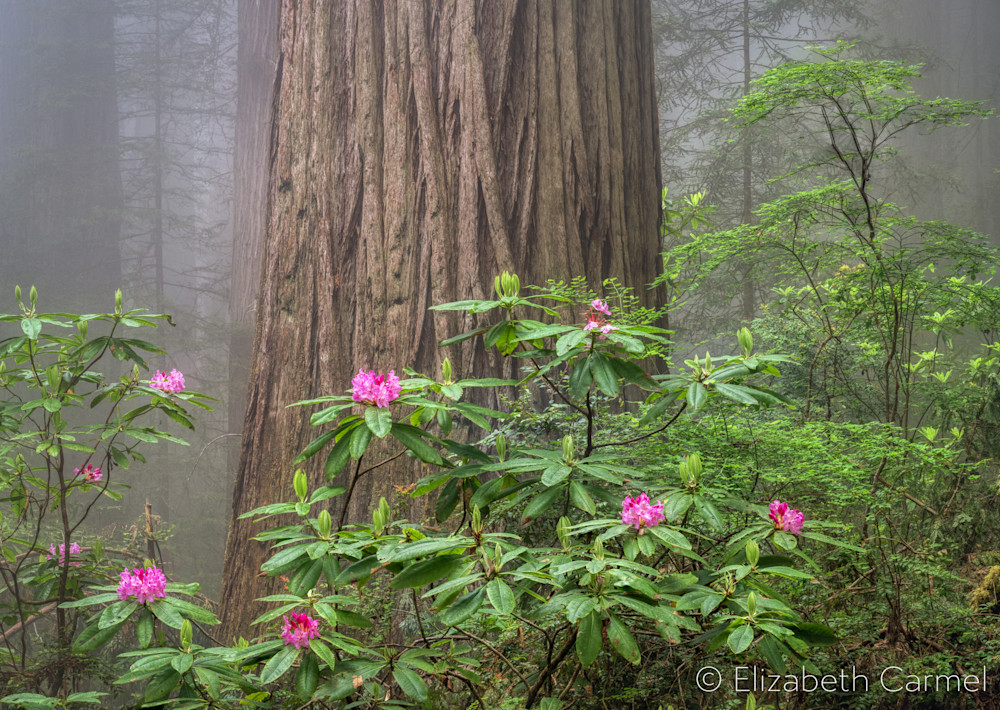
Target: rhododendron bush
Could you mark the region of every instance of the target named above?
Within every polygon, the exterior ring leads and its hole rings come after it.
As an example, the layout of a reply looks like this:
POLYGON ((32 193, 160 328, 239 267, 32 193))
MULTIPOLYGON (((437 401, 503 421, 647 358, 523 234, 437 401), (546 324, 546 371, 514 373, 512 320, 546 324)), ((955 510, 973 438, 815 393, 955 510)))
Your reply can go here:
MULTIPOLYGON (((461 377, 444 358, 439 378, 405 369, 405 363, 362 363, 344 392, 302 402, 318 432, 292 466, 320 457, 325 480, 311 481, 303 469, 294 473, 293 498, 245 514, 280 524, 256 536, 273 548, 260 573, 283 578, 285 591, 263 598, 256 639, 229 647, 198 645, 193 628, 215 623, 215 615, 188 599, 197 586, 170 582, 152 559, 129 565, 80 546, 72 524, 63 529, 63 544, 24 563, 25 584, 57 599, 59 653, 77 658, 95 653, 117 636, 133 647, 118 657, 127 667, 118 684, 137 684, 146 703, 169 701, 177 707, 299 706, 312 700, 330 707, 441 707, 434 698, 465 696, 464 704, 555 708, 584 689, 578 681, 596 667, 640 663, 644 655, 681 643, 782 667, 807 663, 810 645, 832 641, 832 631, 796 609, 779 589, 783 580, 810 580, 807 544, 841 544, 820 532, 823 524, 775 500, 741 500, 708 484, 699 452, 667 448, 658 466, 634 467, 631 448, 717 406, 758 408, 781 404, 783 399, 765 386, 783 357, 755 353, 749 332, 740 331, 738 354, 693 359, 660 375, 670 333, 654 326, 650 312, 630 313, 621 291, 604 297, 556 285, 523 295, 517 277, 506 273, 496 279, 494 300, 436 305, 477 315, 479 326, 444 342, 448 345, 474 339, 523 365, 522 381, 461 377), (571 431, 539 443, 520 443, 502 433, 509 414, 469 401, 478 388, 542 388, 565 405, 574 421, 571 431), (423 478, 406 494, 433 498, 431 517, 414 520, 382 498, 367 521, 347 521, 342 514, 361 480, 405 453, 422 468, 423 478), (406 611, 389 637, 372 633, 371 598, 406 611), (635 409, 627 432, 599 427, 597 414, 618 402, 635 409)), ((81 335, 59 352, 75 354, 64 375, 22 370, 20 383, 41 383, 38 408, 53 414, 80 402, 113 404, 106 428, 89 437, 52 439, 47 464, 59 473, 59 485, 48 489, 58 502, 76 495, 109 496, 138 444, 122 441, 132 432, 137 442, 175 437, 135 423, 139 415, 155 409, 188 426, 184 403, 200 403, 176 370, 141 379, 136 347, 156 351, 150 344, 113 337, 125 320, 148 324, 138 314, 108 313, 113 335, 88 342, 86 322, 68 321, 81 335), (108 383, 91 372, 92 361, 112 347, 138 364, 131 377, 108 383), (143 397, 141 406, 124 412, 114 404, 143 397)), ((30 321, 47 322, 26 306, 19 347, 39 348, 45 337, 30 321)), ((46 689, 66 695, 61 680, 46 689)))

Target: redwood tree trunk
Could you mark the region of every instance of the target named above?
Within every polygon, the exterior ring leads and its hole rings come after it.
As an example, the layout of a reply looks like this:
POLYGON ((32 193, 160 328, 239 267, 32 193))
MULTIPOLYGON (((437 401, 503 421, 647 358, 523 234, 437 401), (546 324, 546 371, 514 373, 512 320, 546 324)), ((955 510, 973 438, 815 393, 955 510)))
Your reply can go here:
MULTIPOLYGON (((499 269, 516 271, 524 284, 583 275, 599 291, 602 279, 614 276, 649 297, 643 286, 656 276, 659 244, 660 172, 648 2, 550 0, 498 2, 450 0, 368 1, 283 0, 280 21, 280 39, 261 288, 242 449, 224 572, 224 634, 249 634, 248 621, 259 613, 249 601, 274 589, 255 577, 266 548, 248 540, 256 528, 235 517, 253 507, 290 498, 293 459, 313 436, 305 409, 284 409, 293 401, 346 390, 358 368, 434 371, 448 353, 459 377, 497 370, 472 344, 445 354, 436 343, 474 325, 465 315, 427 311, 435 303, 488 296, 499 269)), ((368 518, 369 504, 417 472, 404 467, 363 481, 352 502, 351 516, 368 518)))
MULTIPOLYGON (((277 39, 278 5, 250 0, 240 0, 238 6, 237 114, 234 163, 233 250, 229 308, 230 324, 229 381, 230 391, 228 413, 230 433, 240 433, 246 409, 246 396, 253 339, 257 291, 260 278, 260 258, 265 226, 271 117, 278 44, 277 39)), ((239 447, 229 449, 234 452, 230 470, 236 470, 239 447)))

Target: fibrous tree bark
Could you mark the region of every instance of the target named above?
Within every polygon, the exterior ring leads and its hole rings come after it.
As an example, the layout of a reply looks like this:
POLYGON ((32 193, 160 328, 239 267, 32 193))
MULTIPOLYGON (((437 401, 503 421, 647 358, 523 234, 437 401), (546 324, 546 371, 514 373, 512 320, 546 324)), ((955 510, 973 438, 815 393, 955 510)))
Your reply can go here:
MULTIPOLYGON (((487 296, 500 269, 517 271, 523 284, 584 275, 593 288, 612 275, 640 290, 657 274, 660 206, 659 157, 648 2, 529 0, 496 3, 458 0, 355 1, 285 0, 282 5, 262 276, 243 441, 224 571, 224 634, 249 633, 248 620, 257 615, 249 601, 272 589, 256 578, 265 546, 247 541, 254 528, 236 516, 257 506, 289 498, 293 460, 312 436, 306 411, 285 406, 322 393, 344 392, 357 368, 436 371, 442 357, 449 354, 458 376, 476 376, 495 366, 470 343, 445 354, 436 343, 475 325, 469 316, 427 311, 432 304, 487 296)), ((363 480, 352 500, 351 518, 368 517, 368 504, 414 474, 402 468, 363 480)))

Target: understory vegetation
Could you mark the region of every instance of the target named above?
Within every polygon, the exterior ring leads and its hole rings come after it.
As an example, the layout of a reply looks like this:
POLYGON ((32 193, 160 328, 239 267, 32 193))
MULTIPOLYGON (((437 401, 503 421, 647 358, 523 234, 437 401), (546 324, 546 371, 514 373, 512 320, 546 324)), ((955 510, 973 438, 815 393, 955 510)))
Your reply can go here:
POLYGON ((507 271, 496 277, 491 298, 436 305, 432 308, 476 314, 478 327, 442 342, 444 347, 470 342, 515 361, 522 380, 465 377, 445 358, 440 372, 360 370, 344 392, 296 403, 316 433, 291 467, 318 465, 323 481, 298 472, 287 499, 245 514, 268 523, 257 539, 273 547, 261 573, 284 579, 284 592, 263 598, 254 639, 213 639, 214 612, 191 580, 166 580, 141 534, 122 546, 84 525, 99 501, 127 496, 127 478, 141 474, 145 448, 184 443, 171 431, 194 427, 193 408, 209 406, 212 398, 186 390, 181 372, 144 374, 155 344, 126 334, 167 317, 125 309, 119 292, 113 312, 83 315, 41 312, 34 288, 17 313, 0 317, 0 489, 4 490, 0 526, 0 691, 10 707, 165 706, 176 708, 532 708, 805 707, 884 708, 992 707, 1000 703, 1000 527, 997 465, 1000 418, 1000 291, 989 281, 1000 256, 983 235, 943 222, 918 220, 886 197, 899 133, 959 125, 991 113, 977 102, 920 98, 909 88, 917 67, 852 60, 840 49, 769 71, 731 113, 738 124, 778 121, 805 140, 799 190, 757 209, 753 223, 713 231, 710 199, 698 196, 666 204, 664 230, 673 236, 660 283, 670 296, 661 310, 642 309, 630 290, 611 280, 596 294, 581 280, 528 287, 507 271), (709 321, 730 308, 748 273, 768 296, 761 317, 684 353, 665 322, 676 308, 702 309, 709 321), (357 483, 403 455, 421 461, 424 477, 394 500, 373 501, 370 521, 344 519, 357 483), (410 520, 408 503, 421 495, 433 500, 427 520, 410 520), (497 391, 504 408, 482 407, 483 390, 497 391))

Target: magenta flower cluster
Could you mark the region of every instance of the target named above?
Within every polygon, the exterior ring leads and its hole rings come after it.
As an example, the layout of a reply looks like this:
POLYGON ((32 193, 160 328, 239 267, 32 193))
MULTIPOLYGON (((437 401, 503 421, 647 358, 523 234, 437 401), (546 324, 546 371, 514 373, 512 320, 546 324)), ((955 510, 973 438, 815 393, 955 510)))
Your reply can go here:
POLYGON ((632 525, 641 533, 645 527, 656 527, 664 519, 663 502, 652 504, 646 492, 636 497, 627 497, 623 500, 621 517, 623 524, 632 525))
POLYGON ((587 322, 583 329, 589 331, 599 330, 601 334, 600 339, 605 339, 607 334, 618 329, 608 323, 604 316, 610 317, 611 311, 607 303, 599 299, 594 299, 591 303, 591 311, 589 312, 587 322))
MULTIPOLYGON (((61 567, 66 564, 65 543, 59 544, 58 563, 61 567)), ((78 543, 72 542, 70 545, 70 555, 81 553, 81 549, 78 543)), ((51 544, 49 548, 50 554, 46 555, 46 559, 50 560, 57 556, 55 544, 51 544)), ((76 566, 82 564, 82 561, 75 561, 69 560, 69 566, 76 566)))
POLYGON ((287 615, 283 615, 284 629, 280 634, 286 645, 292 645, 299 649, 308 646, 310 639, 320 637, 318 629, 319 622, 305 614, 292 614, 290 620, 287 615))
POLYGON ((182 373, 175 369, 172 369, 169 375, 158 369, 150 381, 150 386, 163 392, 169 394, 175 394, 185 390, 185 381, 182 373))
POLYGON ((103 475, 100 467, 96 467, 89 463, 84 466, 82 470, 79 468, 74 468, 74 473, 77 477, 81 475, 90 483, 95 483, 101 481, 103 475))
POLYGON ((166 580, 162 571, 154 566, 149 568, 134 568, 131 573, 126 569, 120 574, 120 583, 117 589, 119 599, 124 600, 134 596, 141 603, 147 603, 166 596, 165 591, 166 580))
POLYGON ((387 407, 393 401, 399 397, 401 390, 399 379, 391 369, 387 375, 377 375, 373 370, 366 373, 360 368, 358 373, 352 380, 352 397, 354 401, 379 407, 387 407))
POLYGON ((796 509, 790 509, 787 503, 775 500, 769 505, 769 516, 774 523, 775 529, 787 531, 797 535, 800 534, 804 521, 804 514, 796 509))

